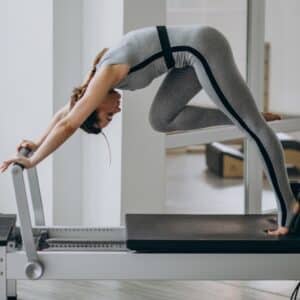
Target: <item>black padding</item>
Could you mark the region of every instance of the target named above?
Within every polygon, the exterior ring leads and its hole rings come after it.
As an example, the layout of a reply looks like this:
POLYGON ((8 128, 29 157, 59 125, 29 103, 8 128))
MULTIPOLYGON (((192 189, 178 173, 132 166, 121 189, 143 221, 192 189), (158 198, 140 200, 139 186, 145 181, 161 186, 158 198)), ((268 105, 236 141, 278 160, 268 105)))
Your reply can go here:
POLYGON ((300 200, 300 181, 291 181, 290 183, 291 189, 295 197, 299 202, 300 200))
POLYGON ((239 176, 239 173, 242 172, 242 168, 237 168, 237 164, 228 166, 225 165, 225 157, 231 157, 242 166, 243 164, 243 154, 238 150, 233 147, 220 143, 216 142, 206 145, 206 164, 209 170, 213 173, 220 177, 237 177, 237 173, 239 176), (231 170, 231 174, 227 174, 229 173, 224 171, 226 167, 231 170), (240 172, 236 172, 239 170, 240 172))
POLYGON ((295 234, 299 234, 300 236, 300 216, 298 215, 296 215, 295 218, 295 220, 293 224, 292 229, 295 234))
POLYGON ((290 135, 283 133, 277 133, 277 136, 281 142, 284 149, 290 149, 298 151, 300 150, 300 141, 295 139, 290 135))
POLYGON ((137 214, 126 214, 127 244, 128 249, 143 252, 185 252, 208 253, 300 253, 300 235, 294 234, 278 237, 268 235, 265 231, 269 229, 273 230, 277 228, 277 215, 205 215, 137 214))
POLYGON ((0 246, 6 246, 10 235, 15 225, 16 221, 16 215, 12 215, 0 214, 0 246))
MULTIPOLYGON (((291 181, 290 184, 290 186, 295 198, 299 203, 300 201, 300 182, 298 181, 291 181)), ((292 222, 290 226, 291 230, 296 234, 299 234, 300 236, 300 216, 298 215, 294 215, 292 222)))

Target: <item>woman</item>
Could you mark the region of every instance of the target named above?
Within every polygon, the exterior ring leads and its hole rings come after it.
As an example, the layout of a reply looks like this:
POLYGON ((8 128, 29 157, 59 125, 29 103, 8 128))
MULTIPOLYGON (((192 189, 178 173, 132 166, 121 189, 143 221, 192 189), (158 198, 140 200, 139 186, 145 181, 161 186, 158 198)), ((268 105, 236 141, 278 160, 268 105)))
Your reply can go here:
POLYGON ((167 72, 167 74, 156 95, 150 110, 150 123, 154 129, 162 132, 193 129, 222 124, 234 124, 255 142, 269 180, 275 191, 279 209, 278 220, 278 228, 274 231, 267 231, 271 235, 284 235, 288 233, 299 211, 298 205, 290 187, 284 163, 282 147, 276 136, 259 112, 247 86, 236 67, 230 47, 225 37, 218 31, 210 27, 202 27, 196 26, 153 26, 132 31, 124 35, 119 44, 110 50, 104 49, 95 60, 92 71, 82 86, 74 89, 70 104, 57 113, 45 134, 36 145, 27 143, 35 152, 31 158, 17 157, 4 161, 0 168, 3 172, 11 163, 18 162, 30 169, 58 148, 62 144, 80 127, 88 133, 98 133, 109 124, 114 114, 120 111, 120 96, 114 89, 136 90, 145 87, 151 83, 153 79, 167 72), (203 88, 220 110, 206 109, 187 105, 188 101, 203 88))

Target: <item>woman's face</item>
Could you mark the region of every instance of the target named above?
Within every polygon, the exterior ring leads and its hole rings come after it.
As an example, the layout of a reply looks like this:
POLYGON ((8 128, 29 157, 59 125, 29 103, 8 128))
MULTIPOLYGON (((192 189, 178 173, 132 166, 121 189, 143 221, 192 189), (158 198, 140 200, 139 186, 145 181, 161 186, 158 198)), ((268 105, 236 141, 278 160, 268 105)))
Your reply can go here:
POLYGON ((98 125, 101 129, 102 128, 106 127, 111 121, 113 117, 113 115, 121 111, 120 106, 120 101, 121 95, 117 92, 113 90, 113 91, 109 93, 105 99, 98 107, 97 112, 99 121, 98 125))

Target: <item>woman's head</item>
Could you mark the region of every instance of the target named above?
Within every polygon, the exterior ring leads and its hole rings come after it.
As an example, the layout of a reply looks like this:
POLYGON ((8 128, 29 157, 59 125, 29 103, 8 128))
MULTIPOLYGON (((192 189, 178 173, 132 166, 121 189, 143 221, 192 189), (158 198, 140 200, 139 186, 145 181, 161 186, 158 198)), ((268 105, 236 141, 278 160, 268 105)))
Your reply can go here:
MULTIPOLYGON (((99 106, 83 123, 80 127, 82 129, 87 133, 99 134, 104 127, 108 125, 112 118, 114 114, 120 111, 120 94, 115 91, 111 91, 107 96, 107 97, 99 106)), ((71 96, 70 103, 70 110, 73 108, 77 101, 79 101, 83 96, 91 80, 94 76, 96 72, 96 67, 102 57, 108 49, 104 48, 96 57, 94 60, 92 68, 88 75, 86 79, 81 86, 74 88, 71 96)))
POLYGON ((120 99, 121 95, 117 92, 113 90, 113 91, 108 94, 106 98, 98 107, 96 111, 98 120, 98 124, 97 122, 98 127, 103 128, 107 126, 110 122, 115 114, 121 111, 120 106, 120 99))

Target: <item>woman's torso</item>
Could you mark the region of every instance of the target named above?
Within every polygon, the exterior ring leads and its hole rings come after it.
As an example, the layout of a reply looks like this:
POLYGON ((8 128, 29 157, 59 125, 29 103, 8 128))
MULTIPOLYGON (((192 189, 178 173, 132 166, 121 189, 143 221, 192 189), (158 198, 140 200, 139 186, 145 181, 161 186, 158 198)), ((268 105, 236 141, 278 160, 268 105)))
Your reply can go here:
MULTIPOLYGON (((131 31, 124 35, 118 44, 107 51, 102 58, 97 67, 110 64, 126 64, 130 65, 130 70, 127 76, 113 88, 128 90, 134 90, 142 88, 148 85, 156 78, 168 71, 163 54, 156 26, 152 26, 131 31)), ((186 45, 196 47, 197 39, 196 37, 202 27, 198 25, 189 25, 187 26, 166 26, 170 42, 171 47, 186 45)), ((174 67, 179 68, 184 67, 191 64, 191 52, 181 51, 179 52, 174 52, 173 55, 175 63, 174 67)))

